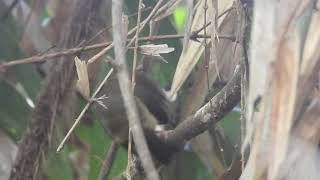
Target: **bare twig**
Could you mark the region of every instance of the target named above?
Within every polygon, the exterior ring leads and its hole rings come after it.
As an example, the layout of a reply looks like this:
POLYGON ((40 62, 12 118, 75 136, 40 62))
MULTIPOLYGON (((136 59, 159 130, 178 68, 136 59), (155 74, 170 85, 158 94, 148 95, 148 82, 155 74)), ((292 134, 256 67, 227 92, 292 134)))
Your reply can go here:
MULTIPOLYGON (((160 0, 153 9, 147 18, 142 22, 141 23, 141 29, 138 29, 136 25, 134 28, 133 28, 128 32, 128 36, 135 32, 136 31, 140 32, 140 31, 150 20, 158 9, 161 4, 162 0, 160 0)), ((97 60, 102 56, 108 52, 113 46, 113 43, 110 43, 110 45, 102 50, 97 54, 91 58, 91 59, 87 62, 92 63, 97 60)), ((137 39, 137 36, 135 36, 129 41, 128 46, 130 46, 134 41, 136 37, 137 39)), ((113 26, 115 25, 119 25, 117 24, 113 24, 113 26)), ((1 65, 0 67, 1 69, 1 65)))
POLYGON ((126 172, 127 179, 130 180, 132 179, 131 170, 133 163, 132 152, 131 154, 132 150, 132 135, 131 130, 129 127, 128 140, 128 162, 126 172))
MULTIPOLYGON (((159 9, 161 4, 162 4, 163 0, 159 0, 151 12, 145 20, 141 23, 141 27, 139 26, 140 29, 138 30, 140 31, 144 28, 147 23, 149 22, 159 9)), ((135 40, 136 39, 138 38, 137 34, 129 41, 128 46, 132 46, 131 45, 135 40)), ((138 29, 137 25, 134 29, 138 29)))
POLYGON ((79 115, 70 129, 60 144, 57 149, 57 152, 60 152, 64 145, 66 141, 69 137, 82 118, 85 113, 89 108, 94 101, 93 100, 100 91, 105 83, 106 83, 113 71, 113 68, 112 68, 105 77, 102 82, 101 82, 96 90, 79 115))
POLYGON ((112 49, 114 45, 112 44, 114 43, 110 43, 110 45, 106 47, 92 57, 88 60, 88 63, 92 63, 99 59, 101 57, 105 54, 111 49, 112 49))
MULTIPOLYGON (((22 64, 40 63, 57 57, 74 54, 81 52, 97 49, 101 48, 105 48, 104 49, 90 59, 89 62, 90 63, 94 62, 107 52, 113 47, 112 41, 109 41, 109 42, 94 44, 93 45, 74 48, 59 52, 56 52, 39 56, 39 55, 27 58, 20 59, 18 60, 14 60, 4 63, 0 64, 0 70, 4 70, 9 67, 22 64)), ((136 38, 140 41, 160 40, 169 39, 175 39, 184 38, 184 35, 160 35, 158 36, 151 36, 139 38, 138 39, 136 35, 134 38, 127 40, 129 41, 128 46, 129 46, 133 43, 136 38)), ((152 11, 149 15, 144 21, 140 23, 142 25, 141 30, 151 19, 159 9, 162 2, 162 0, 159 0, 152 11)), ((194 39, 195 40, 201 38, 210 38, 212 37, 200 35, 198 33, 204 29, 202 28, 192 33, 191 34, 190 39, 194 39)), ((218 38, 226 39, 230 39, 231 41, 235 41, 235 37, 223 36, 219 36, 218 38)), ((137 26, 133 28, 128 32, 128 36, 135 32, 137 28, 137 26)), ((231 10, 230 8, 223 13, 218 17, 220 17, 226 13, 227 12, 231 10)), ((207 23, 209 24, 204 25, 204 27, 209 26, 211 22, 207 23)))
MULTIPOLYGON (((41 62, 45 61, 45 59, 58 57, 61 56, 73 54, 81 52, 98 48, 104 48, 98 53, 89 60, 89 63, 92 63, 108 52, 112 47, 113 49, 113 43, 111 42, 106 42, 108 43, 97 44, 89 46, 79 48, 75 48, 71 49, 61 52, 49 54, 37 57, 33 57, 22 59, 18 61, 11 61, 6 63, 0 64, 0 70, 5 70, 5 67, 6 68, 20 64, 27 64, 41 62)), ((142 22, 141 23, 141 28, 142 30, 146 23, 148 23, 159 8, 163 0, 160 0, 146 19, 142 22)), ((137 30, 137 26, 133 28, 128 32, 128 36, 135 32, 137 30)), ((136 37, 135 35, 135 37, 129 40, 128 46, 130 46, 134 41, 136 37)), ((149 39, 144 39, 147 40, 149 39)))
MULTIPOLYGON (((197 30, 192 33, 197 34, 198 34, 203 30, 210 25, 211 25, 211 21, 207 23, 204 25, 204 26, 197 30)), ((232 10, 236 8, 233 7, 231 7, 229 8, 223 12, 219 15, 218 15, 217 19, 221 18, 223 16, 232 10)))
MULTIPOLYGON (((34 56, 26 58, 15 60, 10 61, 0 64, 0 69, 5 69, 13 66, 25 64, 39 63, 50 60, 56 60, 53 58, 55 58, 63 56, 75 54, 81 52, 93 50, 95 49, 108 48, 109 51, 112 47, 113 49, 112 41, 111 41, 103 43, 99 43, 87 46, 68 49, 63 51, 57 52, 41 55, 34 56)), ((162 40, 177 39, 184 38, 184 35, 178 34, 174 35, 163 35, 153 36, 143 37, 139 38, 139 41, 147 41, 162 40)), ((224 35, 220 35, 218 39, 228 39, 232 41, 235 41, 235 37, 231 36, 224 35)), ((198 35, 193 35, 192 33, 191 37, 196 39, 203 38, 211 38, 210 36, 198 35)), ((129 49, 131 49, 130 46, 129 49)), ((101 57, 101 55, 98 56, 101 57)))
POLYGON ((103 180, 107 178, 109 174, 117 152, 119 147, 117 143, 113 141, 109 148, 109 149, 105 158, 100 169, 99 176, 98 175, 98 180, 103 180))
MULTIPOLYGON (((92 63, 97 60, 102 56, 108 52, 113 46, 113 43, 111 43, 110 46, 107 47, 102 50, 88 61, 90 63, 92 63)), ((141 24, 141 29, 143 29, 144 25, 145 27, 145 24, 149 22, 153 15, 157 10, 158 6, 160 6, 162 0, 161 0, 159 1, 158 2, 155 7, 149 15, 141 24)), ((138 29, 136 25, 135 27, 131 29, 128 33, 128 36, 135 32, 138 29)), ((129 47, 134 41, 136 37, 137 39, 137 36, 133 37, 135 38, 132 38, 128 44, 129 47)), ((113 26, 115 25, 119 25, 117 24, 113 24, 113 26)), ((121 22, 123 21, 120 21, 120 24, 122 24, 121 22)))
POLYGON ((148 148, 140 120, 138 115, 138 111, 135 102, 130 84, 129 76, 126 63, 125 51, 125 43, 123 39, 122 26, 118 24, 122 21, 122 14, 123 0, 112 0, 112 28, 113 36, 115 47, 115 55, 116 63, 118 64, 117 75, 124 104, 128 118, 130 127, 132 131, 133 139, 134 140, 136 149, 141 161, 147 175, 148 179, 153 180, 158 180, 160 179, 158 174, 153 163, 150 152, 148 148))
MULTIPOLYGON (((136 28, 137 26, 136 35, 135 33, 135 38, 134 53, 133 58, 132 77, 132 82, 131 80, 132 86, 132 90, 134 93, 135 81, 135 74, 137 62, 138 52, 138 48, 139 44, 138 43, 139 39, 138 39, 140 31, 141 12, 143 3, 142 0, 139 0, 138 6, 137 23, 136 28)), ((133 160, 132 157, 132 137, 131 128, 129 128, 128 136, 128 159, 127 170, 127 174, 128 180, 130 180, 132 179, 130 173, 131 165, 133 160)))
MULTIPOLYGON (((104 33, 112 27, 110 26, 108 26, 103 28, 98 32, 85 43, 87 44, 91 42, 102 34, 104 33)), ((151 9, 151 7, 145 7, 147 8, 143 8, 141 11, 141 13, 147 11, 151 9)), ((134 13, 130 15, 128 15, 128 17, 132 17, 138 14, 138 12, 134 13)))
POLYGON ((135 73, 137 61, 138 52, 138 48, 139 44, 138 43, 139 39, 138 39, 140 31, 140 24, 141 14, 142 4, 143 4, 142 0, 139 0, 138 9, 137 26, 136 24, 137 28, 135 36, 136 38, 135 37, 134 53, 133 63, 132 72, 132 87, 134 92, 135 80, 135 73))
MULTIPOLYGON (((207 85, 208 93, 210 93, 210 89, 209 72, 209 58, 207 58, 207 39, 204 39, 204 55, 205 65, 206 75, 207 85)), ((207 22, 207 8, 208 10, 207 0, 205 0, 204 7, 204 36, 207 36, 207 30, 206 32, 207 28, 206 26, 207 22)), ((211 107, 211 99, 210 101, 210 109, 211 107)), ((214 41, 214 39, 211 40, 214 41)))

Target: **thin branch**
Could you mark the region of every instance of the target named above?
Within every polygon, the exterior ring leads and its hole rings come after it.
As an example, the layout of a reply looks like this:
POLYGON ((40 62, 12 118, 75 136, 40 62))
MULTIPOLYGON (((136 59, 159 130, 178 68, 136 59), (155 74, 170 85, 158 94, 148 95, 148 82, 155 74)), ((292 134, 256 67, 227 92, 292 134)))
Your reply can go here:
MULTIPOLYGON (((94 56, 87 62, 92 63, 97 60, 105 54, 113 47, 113 43, 110 44, 110 45, 102 50, 94 56)), ((157 7, 162 3, 158 3, 162 0, 160 0, 152 11, 149 15, 141 24, 142 28, 141 29, 143 28, 146 23, 148 23, 155 12, 156 10, 157 12, 157 7)), ((136 26, 130 30, 127 34, 127 36, 131 35, 133 33, 137 30, 137 26, 136 26)), ((133 42, 136 37, 137 39, 136 35, 135 37, 131 39, 128 45, 129 47, 133 42)), ((115 25, 119 25, 117 24, 113 24, 113 26, 115 25)), ((122 21, 119 22, 122 24, 122 21)), ((1 65, 0 68, 1 70, 1 65)))
MULTIPOLYGON (((103 28, 98 32, 85 43, 89 43, 91 42, 102 34, 106 32, 107 30, 111 29, 111 26, 108 26, 103 28)), ((149 10, 153 8, 151 7, 145 7, 147 8, 143 8, 141 11, 141 13, 149 10)), ((128 15, 129 18, 134 16, 139 14, 138 13, 137 11, 136 13, 134 13, 130 15, 128 15)))
MULTIPOLYGON (((145 26, 153 17, 159 9, 161 4, 162 4, 163 0, 158 0, 158 1, 154 8, 145 20, 141 23, 141 27, 139 26, 140 29, 137 31, 141 31, 145 26)), ((129 41, 128 46, 132 46, 130 45, 136 40, 134 39, 138 39, 137 33, 133 38, 129 41)), ((137 25, 135 28, 138 29, 137 25)))
MULTIPOLYGON (((18 65, 27 64, 39 63, 51 60, 59 60, 57 59, 53 59, 55 58, 63 56, 75 54, 81 52, 104 48, 108 47, 108 51, 109 50, 113 47, 112 42, 113 41, 109 41, 104 43, 99 43, 87 46, 74 48, 58 52, 50 53, 42 55, 39 56, 39 55, 21 59, 9 61, 4 63, 0 64, 0 69, 5 69, 14 66, 18 65), (112 47, 108 46, 112 45, 112 47)), ((177 34, 175 35, 162 35, 143 37, 139 38, 139 41, 147 41, 162 40, 179 39, 184 38, 184 35, 181 35, 177 34)), ((217 37, 220 39, 228 39, 232 41, 236 41, 235 38, 236 37, 224 35, 221 35, 217 37)), ((191 35, 192 37, 196 39, 207 38, 211 38, 210 36, 198 35, 191 35)), ((129 42, 132 39, 128 39, 129 42)), ((129 49, 133 49, 130 46, 129 49)))
POLYGON ((142 4, 143 4, 142 0, 139 0, 138 9, 137 26, 136 24, 137 28, 135 36, 136 38, 135 37, 134 53, 133 61, 132 74, 132 86, 134 92, 135 80, 135 72, 137 63, 138 49, 139 44, 138 43, 139 39, 137 38, 139 38, 140 28, 141 14, 142 4))
POLYGON ((113 68, 112 68, 105 77, 102 82, 101 82, 96 90, 79 115, 70 129, 58 147, 56 151, 59 152, 60 152, 64 145, 66 141, 69 137, 75 128, 77 126, 84 115, 85 113, 89 108, 94 101, 94 99, 99 92, 100 92, 102 88, 109 78, 113 71, 113 68))
POLYGON ((131 170, 133 163, 132 151, 132 133, 130 128, 129 127, 128 138, 128 160, 126 172, 127 179, 130 180, 132 179, 131 170))
POLYGON ((138 112, 133 95, 133 92, 130 86, 129 74, 127 69, 125 53, 126 51, 122 30, 123 32, 122 25, 118 25, 122 20, 122 16, 123 0, 112 0, 112 29, 115 48, 114 47, 116 63, 118 64, 117 75, 124 104, 128 118, 129 122, 129 126, 132 131, 133 138, 137 152, 147 175, 148 179, 153 180, 158 180, 160 179, 152 160, 150 152, 148 148, 142 127, 138 114, 138 112))
MULTIPOLYGON (((223 12, 219 15, 218 15, 217 19, 221 18, 223 16, 232 10, 236 8, 233 7, 231 7, 229 8, 223 12)), ((203 30, 210 25, 211 25, 211 21, 207 23, 205 25, 199 29, 193 32, 196 34, 198 34, 203 30)))
MULTIPOLYGON (((135 83, 135 74, 137 62, 138 54, 138 49, 139 43, 138 45, 140 29, 141 13, 143 3, 142 0, 139 0, 138 7, 137 24, 136 26, 137 28, 135 36, 134 55, 133 59, 132 76, 132 82, 131 80, 132 86, 132 90, 134 93, 135 83)), ((131 128, 129 128, 128 136, 128 159, 127 170, 128 180, 130 180, 132 179, 130 173, 131 165, 133 160, 132 157, 132 137, 131 128)))
MULTIPOLYGON (((40 56, 38 55, 27 58, 9 61, 4 63, 0 63, 0 70, 4 70, 7 68, 18 65, 25 64, 39 63, 44 62, 50 60, 55 60, 55 58, 62 56, 70 55, 78 53, 97 49, 106 48, 99 53, 90 60, 94 61, 99 58, 103 55, 113 47, 112 41, 107 41, 109 42, 99 43, 87 46, 68 49, 63 51, 46 54, 40 56)), ((171 39, 177 39, 184 38, 184 35, 159 35, 157 36, 151 36, 138 38, 139 41, 162 40, 171 39)), ((202 38, 211 38, 210 36, 198 35, 203 29, 211 24, 211 22, 209 22, 198 30, 191 33, 190 39, 194 40, 202 38)), ((155 7, 147 18, 141 23, 142 27, 148 22, 149 22, 154 15, 159 9, 160 4, 161 5, 162 1, 158 1, 155 7)), ((236 41, 236 38, 231 36, 223 36, 223 35, 216 38, 223 39, 228 39, 232 41, 236 41)), ((136 37, 126 40, 129 42, 128 46, 130 46, 134 41, 136 37)), ((228 12, 234 8, 229 8, 218 17, 218 18, 224 15, 228 12)), ((129 31, 128 35, 131 35, 137 28, 137 26, 129 31)), ((104 29, 103 28, 102 32, 109 28, 111 27, 108 27, 104 29)))
POLYGON ((105 180, 108 176, 110 172, 112 165, 116 156, 117 150, 118 152, 119 147, 117 143, 113 141, 110 147, 100 169, 99 176, 98 175, 98 180, 105 180))

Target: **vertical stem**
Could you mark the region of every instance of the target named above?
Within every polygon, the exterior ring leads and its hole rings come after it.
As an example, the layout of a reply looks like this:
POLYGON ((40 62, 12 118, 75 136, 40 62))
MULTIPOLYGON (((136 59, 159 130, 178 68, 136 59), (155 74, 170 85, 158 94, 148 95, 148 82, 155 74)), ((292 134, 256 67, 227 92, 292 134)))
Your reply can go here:
POLYGON ((132 137, 131 130, 129 127, 128 138, 128 162, 127 166, 126 173, 127 180, 131 180, 132 178, 131 174, 129 173, 131 173, 131 169, 133 164, 132 153, 131 154, 132 150, 132 137))
POLYGON ((138 49, 139 44, 138 43, 139 36, 140 30, 140 26, 141 16, 142 2, 143 4, 142 0, 139 0, 138 8, 137 23, 137 28, 135 36, 136 37, 135 40, 134 51, 134 55, 132 71, 132 88, 134 92, 135 82, 135 72, 137 63, 138 49))
POLYGON ((151 156, 151 154, 148 148, 138 113, 132 90, 131 84, 129 79, 129 75, 127 66, 125 52, 126 54, 125 42, 122 31, 122 16, 123 0, 112 0, 112 30, 114 42, 114 46, 115 56, 117 68, 117 75, 124 104, 128 118, 129 122, 129 127, 131 128, 132 134, 136 149, 145 171, 148 179, 153 180, 158 180, 160 179, 153 162, 151 156))

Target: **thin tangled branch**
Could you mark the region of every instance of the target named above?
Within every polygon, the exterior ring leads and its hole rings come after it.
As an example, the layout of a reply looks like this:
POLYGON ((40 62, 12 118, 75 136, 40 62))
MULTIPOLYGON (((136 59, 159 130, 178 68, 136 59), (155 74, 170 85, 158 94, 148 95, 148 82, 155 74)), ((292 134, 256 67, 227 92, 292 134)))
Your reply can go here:
POLYGON ((138 49, 139 45, 138 43, 139 39, 140 27, 141 11, 143 2, 141 1, 143 0, 139 0, 138 9, 137 26, 136 24, 137 28, 135 36, 134 54, 133 62, 132 73, 132 86, 134 91, 135 81, 135 72, 137 64, 138 53, 138 49))
MULTIPOLYGON (((41 56, 38 55, 26 58, 9 61, 4 63, 0 64, 0 70, 4 70, 11 67, 18 65, 27 64, 40 63, 51 60, 60 60, 58 59, 54 59, 63 56, 71 55, 92 50, 104 48, 109 47, 108 51, 109 50, 111 49, 110 45, 112 45, 112 41, 110 41, 103 43, 99 43, 87 46, 82 47, 72 48, 65 50, 57 52, 40 55, 41 56)), ((142 42, 145 41, 165 40, 174 39, 179 39, 184 38, 184 35, 177 34, 175 35, 161 35, 153 36, 141 37, 137 39, 142 42)), ((194 40, 204 38, 211 38, 210 36, 206 36, 199 34, 192 34, 190 38, 194 40)), ((221 35, 217 38, 224 39, 228 39, 231 41, 236 41, 234 37, 226 35, 221 35)), ((133 49, 133 47, 129 47, 128 49, 133 49)), ((133 39, 128 39, 128 41, 132 40, 133 39)))

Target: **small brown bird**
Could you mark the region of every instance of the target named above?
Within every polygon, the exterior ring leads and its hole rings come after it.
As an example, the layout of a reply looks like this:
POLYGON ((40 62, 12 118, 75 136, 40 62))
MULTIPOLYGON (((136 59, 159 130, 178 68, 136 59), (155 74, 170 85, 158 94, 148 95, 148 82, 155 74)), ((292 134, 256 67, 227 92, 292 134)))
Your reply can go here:
MULTIPOLYGON (((168 148, 164 151, 161 149, 166 147, 161 145, 160 139, 156 136, 155 129, 158 124, 174 127, 174 115, 173 104, 169 101, 167 99, 164 93, 157 84, 146 76, 143 72, 137 71, 136 74, 136 83, 134 93, 139 114, 150 150, 159 162, 165 162, 169 160, 169 154, 172 154, 168 148), (169 151, 167 155, 165 151, 169 151)), ((126 145, 128 140, 128 129, 129 125, 123 102, 119 85, 116 76, 112 76, 100 93, 100 96, 104 94, 109 97, 103 100, 103 102, 107 106, 107 110, 98 104, 94 105, 94 109, 101 115, 101 123, 108 134, 117 142, 126 145)))

